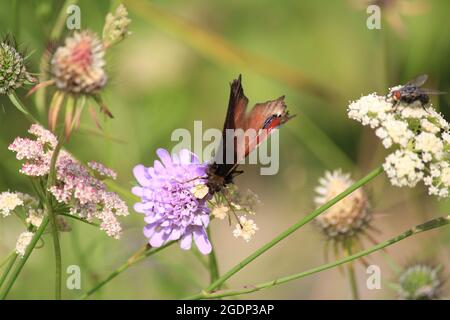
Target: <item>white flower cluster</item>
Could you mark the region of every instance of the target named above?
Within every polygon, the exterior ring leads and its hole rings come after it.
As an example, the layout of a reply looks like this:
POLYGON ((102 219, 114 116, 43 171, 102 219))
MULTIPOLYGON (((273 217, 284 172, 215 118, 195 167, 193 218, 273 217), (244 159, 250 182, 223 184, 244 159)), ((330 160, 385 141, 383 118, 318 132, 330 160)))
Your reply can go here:
POLYGON ((233 234, 235 238, 241 237, 247 242, 249 242, 259 228, 257 226, 252 219, 248 219, 244 216, 240 216, 239 219, 239 223, 237 223, 235 229, 233 230, 233 234))
POLYGON ((255 207, 261 203, 257 195, 250 190, 243 194, 239 192, 235 185, 229 185, 226 190, 225 194, 219 193, 214 194, 214 198, 210 201, 211 209, 211 215, 218 219, 223 220, 227 217, 230 224, 233 217, 237 222, 233 233, 234 237, 238 238, 240 237, 248 243, 252 238, 258 229, 258 228, 254 220, 248 218, 247 216, 255 215, 255 207))
POLYGON ((358 100, 350 103, 348 110, 348 116, 364 125, 368 125, 375 130, 376 136, 380 138, 384 147, 388 149, 392 148, 393 152, 387 156, 383 166, 393 186, 406 186, 413 187, 422 180, 427 187, 430 195, 436 195, 442 198, 449 196, 450 178, 450 142, 449 123, 431 105, 425 108, 417 102, 409 105, 402 103, 394 107, 392 101, 383 96, 374 93, 362 97, 358 100))
POLYGON ((34 234, 32 231, 36 229, 41 225, 44 215, 43 210, 37 207, 40 205, 37 199, 27 194, 19 192, 10 192, 9 191, 0 193, 0 214, 4 217, 11 215, 11 213, 15 213, 24 219, 27 225, 27 231, 21 233, 18 238, 16 245, 16 252, 21 258, 25 253, 26 249, 34 234))

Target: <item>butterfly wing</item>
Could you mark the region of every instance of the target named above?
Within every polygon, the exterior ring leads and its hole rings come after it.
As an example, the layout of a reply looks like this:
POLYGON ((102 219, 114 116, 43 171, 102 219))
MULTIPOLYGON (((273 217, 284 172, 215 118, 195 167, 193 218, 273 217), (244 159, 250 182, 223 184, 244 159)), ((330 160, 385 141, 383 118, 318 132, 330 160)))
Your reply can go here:
POLYGON ((240 162, 265 139, 269 136, 273 129, 286 122, 291 118, 288 113, 284 101, 284 96, 274 100, 256 104, 248 114, 246 112, 248 100, 243 91, 241 80, 241 75, 237 79, 232 82, 227 113, 224 125, 221 145, 215 158, 215 174, 224 177, 230 175, 240 162), (227 159, 227 151, 232 149, 233 150, 232 159, 227 159), (227 134, 227 129, 232 129, 233 132, 227 134))
POLYGON ((248 100, 244 93, 241 82, 241 74, 239 77, 232 82, 230 86, 230 93, 228 107, 223 129, 221 144, 215 157, 214 163, 216 164, 216 174, 220 176, 225 176, 233 167, 237 160, 235 144, 236 146, 236 139, 230 135, 227 135, 227 129, 235 130, 244 126, 246 109, 248 104, 248 100), (231 148, 234 148, 233 160, 230 164, 226 157, 227 150, 231 150, 231 148))
POLYGON ((287 111, 287 107, 284 100, 284 96, 282 96, 277 99, 268 101, 263 103, 259 103, 255 105, 245 119, 244 131, 247 134, 243 142, 237 145, 238 161, 242 160, 258 146, 262 142, 269 136, 272 131, 282 124, 286 123, 291 117, 287 111))

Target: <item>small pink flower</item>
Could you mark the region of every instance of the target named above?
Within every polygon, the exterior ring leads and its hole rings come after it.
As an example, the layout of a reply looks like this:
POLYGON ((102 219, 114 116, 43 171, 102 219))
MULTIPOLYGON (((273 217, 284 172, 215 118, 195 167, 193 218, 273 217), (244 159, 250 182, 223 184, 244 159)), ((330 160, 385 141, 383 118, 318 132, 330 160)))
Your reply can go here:
POLYGON ((93 170, 97 172, 101 176, 110 178, 114 180, 117 178, 117 173, 113 170, 107 167, 102 164, 95 161, 90 161, 88 164, 89 167, 93 170))

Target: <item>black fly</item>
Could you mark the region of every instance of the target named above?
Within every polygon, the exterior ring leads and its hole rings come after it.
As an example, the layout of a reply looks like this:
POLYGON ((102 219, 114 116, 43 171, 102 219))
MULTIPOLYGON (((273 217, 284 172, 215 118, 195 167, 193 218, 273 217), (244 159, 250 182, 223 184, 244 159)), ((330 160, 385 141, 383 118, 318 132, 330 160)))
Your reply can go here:
POLYGON ((417 101, 421 103, 419 104, 423 107, 429 103, 429 94, 445 94, 446 92, 439 91, 423 88, 419 88, 424 84, 428 78, 428 76, 424 74, 417 77, 413 80, 402 86, 398 88, 393 89, 388 93, 387 98, 392 99, 394 108, 400 103, 404 103, 408 105, 415 103, 417 101))

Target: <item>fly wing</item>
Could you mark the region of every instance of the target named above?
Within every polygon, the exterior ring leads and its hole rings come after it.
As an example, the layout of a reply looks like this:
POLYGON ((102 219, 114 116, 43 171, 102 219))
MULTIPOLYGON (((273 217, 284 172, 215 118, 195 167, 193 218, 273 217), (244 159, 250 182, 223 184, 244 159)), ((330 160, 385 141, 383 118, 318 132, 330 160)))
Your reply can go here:
POLYGON ((424 88, 421 88, 420 91, 422 93, 430 95, 440 95, 447 94, 447 92, 436 90, 424 88))
POLYGON ((429 75, 423 74, 416 77, 416 78, 408 82, 407 85, 412 85, 418 87, 422 86, 427 80, 429 75))

